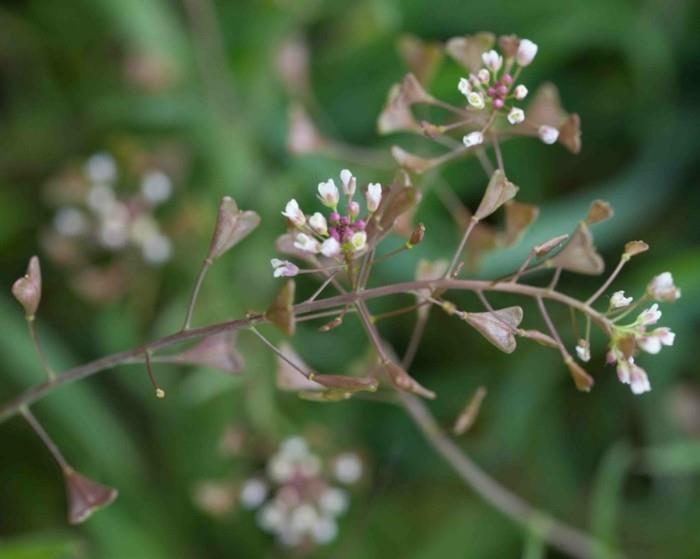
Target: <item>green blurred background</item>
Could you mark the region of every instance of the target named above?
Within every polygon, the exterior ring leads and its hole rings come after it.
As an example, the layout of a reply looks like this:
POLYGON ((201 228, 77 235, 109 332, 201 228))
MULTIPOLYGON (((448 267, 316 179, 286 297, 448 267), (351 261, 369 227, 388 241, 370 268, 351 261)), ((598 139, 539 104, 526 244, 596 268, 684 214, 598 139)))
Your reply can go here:
MULTIPOLYGON (((594 228, 597 244, 611 266, 626 240, 645 239, 652 247, 625 269, 616 285, 638 296, 651 276, 670 269, 684 293, 678 305, 664 307, 664 323, 678 333, 675 346, 640 362, 650 373, 653 392, 635 398, 604 363, 604 348, 598 342, 588 369, 597 379, 591 394, 577 393, 555 352, 523 342, 513 356, 502 355, 464 326, 434 312, 413 372, 440 395, 430 408, 448 426, 477 385, 489 390, 476 426, 459 444, 495 478, 536 505, 618 546, 630 557, 700 557, 700 387, 697 361, 700 275, 698 162, 700 106, 698 5, 697 1, 543 0, 473 2, 272 0, 219 2, 147 0, 4 1, 0 6, 0 389, 4 401, 43 377, 26 337, 21 311, 8 292, 34 252, 44 261, 44 296, 38 327, 51 361, 59 370, 176 330, 209 238, 220 196, 228 194, 264 218, 258 231, 211 269, 194 320, 201 325, 265 307, 280 284, 270 278, 269 261, 284 224, 278 212, 292 195, 310 207, 318 181, 334 175, 348 163, 320 157, 291 158, 285 147, 289 97, 274 64, 283 41, 299 36, 309 44, 313 112, 325 133, 353 144, 387 149, 397 138, 378 138, 374 125, 389 87, 406 73, 394 46, 404 32, 435 41, 483 30, 532 38, 541 50, 523 78, 531 90, 546 79, 559 85, 565 108, 581 114, 584 146, 580 156, 523 139, 503 146, 510 179, 521 186, 520 200, 541 205, 541 217, 519 247, 489 256, 481 273, 492 276, 515 268, 531 243, 570 230, 595 197, 607 198, 617 210, 615 219, 594 228), (165 149, 177 163, 173 198, 155 213, 173 240, 173 259, 160 269, 130 260, 128 290, 108 300, 88 300, 70 286, 72 271, 45 259, 40 237, 52 220, 49 179, 100 150, 131 158, 165 149)), ((524 531, 473 495, 429 449, 400 408, 359 400, 329 406, 300 400, 274 388, 274 361, 248 333, 239 336, 247 363, 244 375, 232 377, 208 370, 156 367, 169 398, 156 402, 141 366, 125 367, 58 390, 34 409, 78 469, 122 491, 116 503, 77 529, 66 526, 64 488, 55 464, 24 423, 16 418, 0 426, 0 558, 213 558, 285 556, 243 510, 213 520, 192 502, 193 489, 202 479, 243 479, 257 468, 259 455, 224 456, 219 450, 221 435, 234 424, 251 446, 269 447, 285 435, 310 432, 332 450, 355 449, 365 455, 369 479, 355 495, 336 542, 317 551, 315 557, 560 557, 530 541, 524 531)), ((417 215, 429 228, 425 244, 376 269, 376 284, 411 277, 418 257, 448 257, 459 237, 437 199, 429 194, 417 215)), ((341 371, 367 348, 358 324, 348 319, 343 327, 323 335, 303 326, 292 341, 299 354, 319 370, 341 371)), ((474 206, 485 183, 474 162, 459 162, 442 173, 465 203, 474 206)), ((393 320, 382 323, 382 333, 401 351, 411 334, 412 320, 393 320)), ((447 62, 437 77, 436 91, 456 102, 457 67, 447 62)), ((561 289, 585 297, 598 283, 565 275, 561 289)), ((352 165, 361 182, 390 180, 391 172, 352 165)), ((539 328, 535 310, 525 303, 526 321, 539 328)), ((568 322, 566 311, 553 308, 558 323, 568 322)), ((313 282, 300 282, 301 295, 314 291, 313 282)))

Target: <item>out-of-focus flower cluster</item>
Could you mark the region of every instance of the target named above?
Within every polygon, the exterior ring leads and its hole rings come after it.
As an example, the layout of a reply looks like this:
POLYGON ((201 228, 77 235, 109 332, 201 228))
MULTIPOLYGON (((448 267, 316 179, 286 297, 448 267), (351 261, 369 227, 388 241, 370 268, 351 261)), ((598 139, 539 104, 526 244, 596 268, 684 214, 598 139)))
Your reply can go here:
MULTIPOLYGON (((635 362, 636 355, 641 351, 651 354, 658 354, 664 346, 672 346, 676 335, 667 327, 648 328, 656 325, 662 315, 657 302, 673 302, 680 298, 681 290, 675 286, 671 272, 665 272, 652 279, 648 286, 643 300, 652 300, 657 301, 648 308, 642 311, 632 323, 621 325, 616 324, 611 340, 607 358, 608 363, 617 365, 617 376, 621 382, 629 385, 633 393, 640 394, 652 390, 646 371, 635 362)), ((612 295, 610 305, 611 309, 624 309, 632 305, 633 297, 624 297, 624 292, 618 291, 612 295)))
POLYGON ((47 182, 44 199, 55 209, 50 225, 43 230, 41 240, 43 249, 52 261, 70 272, 70 284, 80 296, 97 301, 118 297, 128 290, 134 269, 145 264, 156 269, 171 260, 173 252, 172 241, 159 222, 158 211, 172 196, 174 180, 179 180, 182 171, 181 150, 166 145, 149 153, 129 143, 119 144, 114 154, 107 152, 95 153, 79 165, 69 164, 47 182))
POLYGON ((274 535, 283 547, 311 547, 328 543, 336 538, 338 531, 337 519, 347 511, 350 503, 349 492, 333 484, 334 480, 343 485, 352 485, 358 482, 362 475, 363 466, 359 456, 353 453, 342 453, 333 458, 329 464, 324 464, 321 458, 310 451, 305 440, 300 437, 293 437, 283 441, 277 451, 267 462, 265 476, 250 478, 241 487, 240 498, 241 506, 256 511, 257 524, 265 531, 274 535))
MULTIPOLYGON (((279 545, 303 554, 335 540, 339 531, 339 519, 350 507, 350 488, 358 486, 365 476, 365 466, 359 454, 351 451, 336 452, 324 457, 312 451, 306 438, 298 435, 283 440, 273 452, 266 451, 258 470, 240 482, 233 478, 218 482, 210 481, 199 484, 194 493, 195 502, 204 510, 215 516, 222 516, 236 507, 254 513, 256 524, 265 532, 271 534, 279 545)), ((230 429, 222 439, 221 452, 231 456, 242 457, 246 454, 244 433, 239 429, 230 429)))
POLYGON ((151 169, 141 174, 138 192, 125 195, 120 187, 118 167, 114 157, 107 153, 97 153, 88 158, 84 165, 82 174, 70 177, 76 183, 69 186, 72 191, 68 201, 57 209, 53 219, 53 231, 63 238, 114 253, 131 248, 137 248, 144 261, 153 265, 161 265, 170 259, 172 252, 170 239, 161 230, 153 212, 156 207, 166 202, 172 194, 172 183, 170 177, 160 169, 151 169))

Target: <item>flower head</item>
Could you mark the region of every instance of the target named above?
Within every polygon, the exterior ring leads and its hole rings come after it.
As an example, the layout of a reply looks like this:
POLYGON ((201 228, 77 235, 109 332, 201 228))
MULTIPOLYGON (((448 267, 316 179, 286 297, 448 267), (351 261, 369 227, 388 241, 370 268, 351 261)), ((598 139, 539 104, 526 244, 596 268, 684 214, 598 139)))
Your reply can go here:
POLYGON ((611 296, 610 301, 610 307, 614 309, 626 307, 632 303, 634 297, 625 297, 623 290, 617 291, 611 296))
POLYGON ((484 64, 490 71, 495 73, 499 71, 503 63, 503 57, 494 50, 490 50, 483 53, 481 57, 484 64))
POLYGON ((485 103, 483 95, 479 92, 476 91, 472 91, 467 94, 467 100, 470 106, 478 110, 485 108, 485 103))
POLYGON ((339 191, 333 179, 329 179, 328 181, 319 183, 318 188, 318 194, 320 201, 326 206, 335 209, 337 206, 339 199, 339 191))
POLYGON ((343 169, 340 173, 340 177, 343 188, 344 194, 351 199, 354 195, 356 188, 356 179, 348 169, 343 169))
POLYGON ((458 91, 464 95, 465 96, 467 96, 472 90, 472 86, 470 82, 467 78, 465 78, 461 77, 458 83, 458 91))
POLYGON ((538 50, 538 45, 531 41, 527 39, 521 39, 516 56, 517 63, 521 66, 528 66, 532 62, 536 55, 538 50))
POLYGON ((680 288, 676 287, 671 272, 665 272, 653 278, 647 287, 647 291, 656 301, 673 302, 681 297, 681 292, 680 288))
POLYGON ((478 145, 483 144, 483 135, 480 131, 476 131, 468 134, 463 137, 463 144, 468 148, 478 145))
POLYGON ((518 84, 514 89, 513 93, 515 97, 517 100, 521 100, 526 98, 528 94, 528 90, 526 86, 521 84, 518 84))
POLYGON ((285 211, 281 213, 290 220, 294 226, 301 227, 305 224, 306 220, 304 214, 301 210, 298 203, 295 199, 292 199, 286 204, 285 211))
POLYGON ((274 258, 270 260, 273 270, 273 275, 275 278, 284 277, 292 277, 296 276, 299 272, 299 268, 293 263, 287 260, 282 260, 274 258))
POLYGON ((508 122, 512 125, 519 124, 523 122, 525 118, 525 114, 523 110, 514 106, 510 111, 507 116, 508 122))
POLYGON ((320 246, 319 242, 315 239, 304 233, 298 233, 294 242, 294 245, 297 249, 315 254, 320 251, 320 246))
POLYGON ((375 212, 378 208, 381 201, 382 195, 382 189, 381 184, 377 183, 370 183, 368 186, 366 196, 367 209, 371 213, 375 212))
POLYGON ((637 343, 640 348, 646 352, 652 354, 656 354, 660 352, 663 346, 672 346, 675 339, 675 334, 668 327, 660 327, 637 338, 637 343))
POLYGON ((319 212, 315 212, 309 219, 309 225, 317 234, 322 235, 328 235, 328 228, 326 218, 319 212))
POLYGON ((661 318, 662 314, 658 308, 658 304, 655 303, 649 308, 643 311, 640 314, 637 319, 637 323, 643 326, 653 325, 661 318))

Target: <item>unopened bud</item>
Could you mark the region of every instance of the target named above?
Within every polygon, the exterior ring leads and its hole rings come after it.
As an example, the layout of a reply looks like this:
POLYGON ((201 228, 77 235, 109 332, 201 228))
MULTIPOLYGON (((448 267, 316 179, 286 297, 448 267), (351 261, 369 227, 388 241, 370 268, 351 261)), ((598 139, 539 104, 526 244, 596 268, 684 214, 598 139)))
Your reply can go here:
POLYGON ((407 244, 408 248, 412 248, 417 245, 421 243, 425 235, 426 228, 423 223, 419 223, 415 228, 412 233, 407 244))
POLYGON ((15 281, 12 287, 12 292, 14 296, 24 308, 26 317, 30 320, 34 318, 40 303, 42 291, 42 282, 40 264, 37 256, 31 256, 26 273, 24 276, 15 281))

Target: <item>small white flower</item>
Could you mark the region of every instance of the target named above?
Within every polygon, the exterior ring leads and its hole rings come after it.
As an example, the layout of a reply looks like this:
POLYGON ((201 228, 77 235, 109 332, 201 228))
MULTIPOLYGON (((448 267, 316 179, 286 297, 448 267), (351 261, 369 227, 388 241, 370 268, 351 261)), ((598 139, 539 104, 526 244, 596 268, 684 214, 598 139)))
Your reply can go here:
POLYGON ((576 346, 575 349, 578 356, 581 361, 586 362, 590 361, 590 346, 586 340, 581 339, 576 346))
POLYGON ((101 152, 93 155, 86 161, 84 168, 85 174, 92 183, 112 183, 116 180, 117 174, 117 166, 114 158, 108 153, 101 152))
POLYGON ((652 279, 647 288, 647 291, 656 301, 673 302, 681 297, 681 292, 680 288, 676 287, 671 272, 665 272, 652 279))
POLYGON ((464 95, 465 96, 467 96, 472 90, 472 86, 468 79, 461 77, 458 83, 458 91, 464 95))
POLYGON ((159 204, 168 200, 172 191, 172 184, 168 175, 158 170, 153 170, 146 173, 141 180, 141 189, 142 193, 147 200, 153 204, 159 204))
POLYGON ((296 199, 292 199, 286 204, 285 211, 281 214, 286 217, 297 227, 301 227, 305 224, 306 220, 304 213, 301 210, 296 199))
POLYGON ((340 173, 340 177, 343 188, 344 194, 350 198, 353 198, 356 188, 356 179, 348 169, 343 169, 340 173))
POLYGON ((324 516, 321 516, 311 530, 311 535, 314 541, 318 544, 328 544, 336 538, 338 531, 337 524, 333 518, 324 516))
POLYGON ((661 318, 662 314, 658 308, 658 304, 655 303, 649 308, 645 310, 638 316, 637 321, 640 325, 646 326, 655 324, 661 318))
POLYGON ((348 214, 354 218, 358 216, 360 212, 360 207, 359 203, 355 201, 352 201, 348 203, 348 214))
POLYGON ((353 248, 356 252, 363 250, 366 246, 367 235, 364 231, 360 231, 353 234, 351 238, 351 244, 353 248))
POLYGON ((650 333, 644 335, 637 338, 637 342, 640 348, 650 354, 656 354, 660 352, 663 346, 672 346, 675 339, 675 334, 668 327, 662 327, 656 329, 650 333))
POLYGON ((362 463, 359 457, 355 453, 347 452, 336 457, 333 466, 333 472, 336 479, 342 483, 347 484, 352 484, 357 482, 362 475, 362 463))
POLYGON ((516 56, 517 63, 521 66, 528 66, 532 62, 536 55, 538 50, 538 45, 531 41, 527 39, 521 39, 518 50, 516 56))
POLYGON ((463 137, 463 144, 468 148, 478 145, 482 144, 484 139, 482 132, 476 131, 468 134, 463 137))
POLYGON ((490 79, 490 74, 488 70, 486 69, 482 69, 478 71, 477 76, 479 81, 483 84, 488 84, 488 83, 490 79))
POLYGON ((525 118, 525 114, 523 110, 519 108, 515 107, 510 110, 507 116, 508 122, 512 125, 519 124, 523 122, 525 118))
POLYGON ((290 458, 297 459, 301 459, 309 454, 308 446, 304 438, 300 436, 292 436, 283 440, 280 444, 280 453, 281 453, 290 458))
POLYGON ((330 258, 334 257, 339 255, 341 251, 341 245, 334 237, 330 237, 322 243, 320 250, 323 255, 330 258))
POLYGON ((287 260, 282 260, 274 258, 270 260, 273 270, 273 275, 275 278, 284 277, 293 277, 297 275, 299 271, 299 269, 296 265, 291 262, 287 260))
POLYGON ((646 371, 637 365, 632 363, 630 368, 629 383, 631 389, 634 394, 637 395, 650 391, 651 387, 649 381, 646 371))
POLYGON ((349 499, 346 492, 338 488, 333 487, 329 487, 320 494, 319 503, 321 510, 336 517, 347 510, 349 503, 349 499))
POLYGON ((284 484, 294 475, 295 467, 293 460, 283 454, 276 454, 268 461, 267 468, 267 473, 270 479, 279 484, 284 484))
POLYGON ((169 260, 170 260, 172 253, 172 244, 170 240, 167 236, 160 233, 156 233, 146 237, 143 242, 141 249, 144 260, 150 264, 158 265, 163 264, 169 260))
POLYGON ((243 507, 247 509, 252 509, 256 508, 262 504, 267 496, 268 488, 266 483, 259 479, 253 478, 245 481, 241 487, 240 494, 240 502, 243 507))
POLYGON ((326 206, 333 209, 337 206, 339 199, 339 192, 337 187, 335 184, 333 179, 329 179, 328 181, 319 183, 318 188, 318 195, 321 202, 326 206))
POLYGON ((315 254, 320 251, 320 246, 318 241, 307 235, 303 233, 299 233, 296 237, 294 244, 295 248, 303 251, 310 252, 315 254))
POLYGON ((555 128, 547 125, 543 125, 538 128, 538 135, 542 142, 548 145, 554 144, 557 140, 559 136, 559 131, 555 128))
POLYGON ((476 91, 471 91, 467 96, 467 100, 469 104, 476 109, 480 110, 485 107, 485 103, 483 95, 481 93, 476 91))
POLYGON ((315 508, 309 504, 301 504, 290 512, 290 524, 293 530, 299 532, 303 532, 310 531, 318 520, 318 514, 315 508))
POLYGON ((482 60, 486 67, 493 72, 498 72, 501 67, 503 62, 503 58, 494 50, 490 50, 482 54, 482 60))
POLYGON ((381 184, 377 183, 370 183, 367 188, 366 199, 367 208, 370 213, 372 213, 377 210, 380 204, 382 196, 382 189, 381 184))
POLYGON ((55 229, 62 235, 70 237, 78 236, 86 231, 88 223, 82 211, 74 207, 64 207, 59 209, 54 217, 53 222, 55 229))
POLYGON ((614 292, 610 299, 610 304, 611 308, 622 308, 627 306, 632 303, 633 297, 624 297, 624 290, 614 292))
POLYGON ((526 86, 521 84, 518 84, 514 89, 514 95, 517 100, 521 100, 526 98, 528 94, 528 90, 526 86))
POLYGON ((630 377, 631 367, 635 364, 632 358, 626 359, 628 360, 622 359, 618 360, 617 371, 617 376, 621 383, 626 384, 630 384, 630 377))
POLYGON ((273 502, 268 504, 261 509, 260 510, 257 516, 257 523, 264 531, 273 532, 279 529, 285 521, 285 514, 279 505, 273 502))
POLYGON ((324 236, 328 234, 327 222, 324 216, 320 213, 316 211, 309 219, 309 224, 314 231, 320 235, 324 236))

